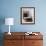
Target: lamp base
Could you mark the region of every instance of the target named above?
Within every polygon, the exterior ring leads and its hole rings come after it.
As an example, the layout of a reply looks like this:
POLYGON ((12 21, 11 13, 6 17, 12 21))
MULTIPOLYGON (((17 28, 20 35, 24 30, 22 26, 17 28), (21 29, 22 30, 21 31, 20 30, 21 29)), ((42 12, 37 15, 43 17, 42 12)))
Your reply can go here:
POLYGON ((10 34, 12 33, 8 32, 9 35, 12 35, 10 34))

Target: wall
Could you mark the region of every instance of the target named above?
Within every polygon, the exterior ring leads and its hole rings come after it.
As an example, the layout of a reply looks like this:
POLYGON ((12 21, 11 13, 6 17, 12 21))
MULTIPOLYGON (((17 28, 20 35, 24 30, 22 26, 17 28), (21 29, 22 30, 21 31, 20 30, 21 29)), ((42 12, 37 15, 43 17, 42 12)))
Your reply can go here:
MULTIPOLYGON (((13 17, 15 19, 15 23, 14 26, 11 27, 11 31, 41 31, 42 32, 46 31, 46 24, 45 26, 46 22, 45 19, 46 21, 46 5, 45 7, 46 1, 44 0, 40 1, 42 0, 20 0, 22 1, 18 0, 1 0, 1 13, 0 18, 3 17, 1 18, 6 17, 4 18, 9 17, 13 17), (33 25, 24 25, 20 24, 20 7, 24 7, 22 6, 26 6, 29 7, 27 6, 31 7, 35 7, 35 24, 33 25), (20 27, 20 28, 19 29, 19 27, 20 27), (23 30, 23 29, 24 29, 25 30, 23 30), (45 31, 43 31, 43 30, 44 30, 45 31)), ((1 28, 2 32, 9 31, 7 29, 9 28, 5 25, 1 25, 3 26, 1 28), (7 27, 7 28, 6 29, 6 27, 7 27)))
MULTIPOLYGON (((5 20, 3 19, 7 17, 11 17, 15 18, 15 22, 14 26, 11 26, 11 32, 23 32, 26 31, 24 32, 29 31, 29 32, 33 31, 31 32, 35 31, 39 32, 39 31, 43 33, 43 35, 46 36, 46 0, 0 0, 0 17, 2 21, 2 19, 5 20), (35 24, 33 25, 24 25, 20 24, 20 7, 24 7, 23 6, 29 7, 27 6, 31 7, 35 7, 35 24)), ((0 30, 1 34, 3 32, 8 32, 8 26, 3 23, 1 23, 0 26, 0 30)), ((46 42, 44 40, 45 45, 44 43, 45 46, 46 42)), ((46 40, 45 38, 46 38, 46 37, 45 37, 43 38, 46 40)))

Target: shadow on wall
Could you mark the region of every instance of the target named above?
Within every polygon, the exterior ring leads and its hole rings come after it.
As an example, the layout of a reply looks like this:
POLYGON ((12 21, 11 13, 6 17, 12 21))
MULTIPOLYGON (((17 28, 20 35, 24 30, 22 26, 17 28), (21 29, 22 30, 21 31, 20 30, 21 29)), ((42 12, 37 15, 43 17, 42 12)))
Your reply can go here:
POLYGON ((3 38, 4 40, 3 35, 4 33, 2 31, 2 26, 5 22, 5 17, 4 16, 0 16, 0 46, 3 46, 3 38))

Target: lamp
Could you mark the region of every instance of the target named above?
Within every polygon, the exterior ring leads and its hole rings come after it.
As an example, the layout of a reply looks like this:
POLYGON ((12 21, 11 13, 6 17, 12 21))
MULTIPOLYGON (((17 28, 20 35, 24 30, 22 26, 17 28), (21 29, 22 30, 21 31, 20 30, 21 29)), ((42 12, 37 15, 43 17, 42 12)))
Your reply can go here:
POLYGON ((10 25, 14 25, 14 18, 5 18, 5 25, 9 25, 9 30, 8 34, 11 35, 10 30, 10 25))

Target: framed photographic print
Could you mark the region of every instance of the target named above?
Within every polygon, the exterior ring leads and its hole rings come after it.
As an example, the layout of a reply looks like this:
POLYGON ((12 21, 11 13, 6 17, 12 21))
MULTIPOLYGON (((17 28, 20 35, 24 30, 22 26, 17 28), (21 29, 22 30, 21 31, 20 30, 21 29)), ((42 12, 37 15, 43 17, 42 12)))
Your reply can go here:
POLYGON ((35 7, 21 7, 21 24, 35 24, 35 7))

